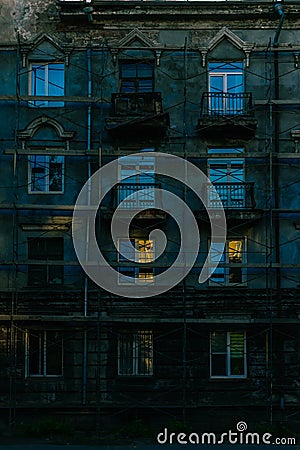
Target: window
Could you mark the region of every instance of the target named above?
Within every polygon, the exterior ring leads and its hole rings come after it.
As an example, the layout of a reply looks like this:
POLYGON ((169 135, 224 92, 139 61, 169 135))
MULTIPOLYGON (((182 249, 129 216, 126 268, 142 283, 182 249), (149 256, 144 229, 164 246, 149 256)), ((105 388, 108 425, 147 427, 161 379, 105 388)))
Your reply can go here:
POLYGON ((218 331, 216 332, 212 332, 210 338, 210 374, 211 378, 221 378, 225 377, 238 378, 246 378, 246 336, 244 332, 230 332, 218 331))
POLYGON ((212 189, 210 189, 209 196, 209 203, 210 207, 218 207, 222 206, 225 208, 242 208, 246 206, 246 190, 244 182, 244 160, 235 158, 233 159, 226 159, 216 158, 214 159, 208 160, 208 177, 213 184, 220 198, 222 205, 220 203, 212 189))
POLYGON ((210 111, 210 114, 217 115, 224 115, 243 114, 243 95, 242 95, 244 87, 243 74, 243 66, 242 62, 233 62, 229 63, 223 62, 214 62, 209 64, 209 81, 210 103, 209 107, 210 111))
MULTIPOLYGON (((29 95, 36 96, 50 96, 52 97, 64 95, 64 63, 53 63, 39 62, 37 63, 32 63, 30 67, 29 90, 29 95)), ((44 100, 37 100, 30 102, 30 106, 47 107, 63 107, 65 102, 42 99, 44 100)))
POLYGON ((124 200, 121 208, 127 209, 128 208, 147 208, 145 207, 154 208, 155 206, 155 176, 154 172, 155 168, 155 157, 147 156, 142 157, 128 156, 125 163, 120 164, 119 169, 119 177, 121 182, 118 188, 118 203, 124 200), (132 194, 136 194, 129 199, 125 199, 132 194), (148 190, 145 192, 138 192, 144 189, 148 190))
MULTIPOLYGON (((211 286, 224 285, 231 286, 237 284, 246 284, 246 269, 240 266, 246 262, 245 239, 232 238, 226 241, 224 252, 222 254, 220 262, 218 266, 210 277, 209 282, 211 286)), ((211 248, 211 264, 219 260, 219 256, 222 251, 222 244, 214 243, 211 248)))
POLYGON ((120 335, 118 339, 118 375, 137 376, 149 376, 153 375, 153 338, 152 331, 138 331, 136 332, 125 332, 120 335))
POLYGON ((47 286, 51 285, 54 286, 63 284, 63 265, 50 264, 50 261, 63 261, 63 238, 28 238, 28 260, 45 261, 49 261, 49 263, 33 264, 28 264, 28 286, 47 286))
POLYGON ((63 184, 64 178, 64 156, 59 156, 34 155, 29 157, 29 193, 62 193, 64 188, 63 184))
POLYGON ((120 92, 128 93, 133 92, 153 92, 154 88, 154 67, 152 61, 142 61, 138 62, 134 61, 125 61, 120 63, 120 92))
POLYGON ((58 331, 32 330, 26 332, 26 349, 25 353, 26 357, 26 376, 61 376, 63 372, 63 342, 61 333, 58 331))
MULTIPOLYGON (((118 254, 119 262, 125 262, 131 259, 138 263, 149 263, 153 262, 155 258, 154 253, 154 244, 153 240, 136 238, 137 239, 130 239, 131 246, 125 239, 119 239, 119 252, 118 254)), ((154 281, 154 269, 149 267, 145 268, 141 267, 124 267, 120 266, 118 270, 119 272, 119 284, 146 283, 150 283, 154 281)))

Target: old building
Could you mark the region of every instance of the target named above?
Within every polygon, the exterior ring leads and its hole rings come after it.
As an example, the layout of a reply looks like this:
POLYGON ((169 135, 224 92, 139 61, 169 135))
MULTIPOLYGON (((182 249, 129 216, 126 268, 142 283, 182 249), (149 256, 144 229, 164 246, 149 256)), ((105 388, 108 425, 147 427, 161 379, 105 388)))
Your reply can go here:
MULTIPOLYGON (((91 428, 136 417, 164 426, 174 419, 197 424, 197 431, 225 431, 243 419, 253 431, 272 423, 276 430, 282 422, 295 432, 299 430, 300 342, 299 316, 300 216, 299 198, 300 76, 300 6, 297 0, 276 4, 271 0, 226 1, 108 0, 21 1, 3 0, 0 11, 0 48, 1 54, 0 91, 1 111, 0 218, 1 222, 0 335, 0 403, 2 420, 13 425, 25 417, 51 414, 87 417, 91 428), (144 284, 150 292, 157 276, 174 263, 181 242, 177 225, 153 190, 159 186, 180 196, 191 205, 201 233, 200 251, 194 266, 184 280, 162 295, 130 299, 107 292, 89 279, 78 262, 73 246, 71 229, 74 204, 83 185, 96 170, 119 157, 145 151, 144 159, 132 157, 119 165, 120 182, 105 196, 97 218, 98 241, 108 263, 119 272, 119 284, 144 284), (219 193, 227 218, 227 242, 219 266, 208 281, 199 285, 198 277, 210 247, 210 226, 206 211, 190 190, 155 171, 155 152, 163 152, 186 159, 207 174, 219 193), (136 252, 118 235, 116 248, 109 233, 113 212, 121 200, 125 216, 142 206, 149 208, 133 220, 129 236, 136 252), (169 239, 164 253, 155 261, 155 241, 148 234, 159 227, 169 239), (128 261, 134 252, 139 264, 128 261), (147 190, 125 199, 143 188, 147 190)), ((208 190, 209 208, 220 207, 218 199, 208 190)), ((219 254, 218 245, 211 251, 211 264, 219 254)))

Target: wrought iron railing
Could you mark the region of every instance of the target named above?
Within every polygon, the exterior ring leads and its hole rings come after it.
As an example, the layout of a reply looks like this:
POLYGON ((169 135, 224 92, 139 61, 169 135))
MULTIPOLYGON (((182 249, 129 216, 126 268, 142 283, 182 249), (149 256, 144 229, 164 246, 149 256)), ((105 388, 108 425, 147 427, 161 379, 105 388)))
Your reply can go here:
POLYGON ((222 92, 214 93, 210 92, 206 92, 202 94, 201 105, 201 112, 200 110, 201 117, 206 116, 231 116, 238 115, 249 116, 253 116, 252 93, 226 93, 222 92))
POLYGON ((115 116, 133 116, 150 115, 154 115, 162 113, 162 101, 161 94, 156 92, 136 92, 132 93, 116 93, 112 94, 112 100, 113 109, 112 114, 115 116))
POLYGON ((158 197, 155 188, 161 188, 160 184, 156 183, 121 183, 116 186, 116 191, 115 206, 119 205, 122 202, 120 206, 121 209, 154 208, 159 207, 158 197), (133 196, 129 199, 128 196, 133 196))
POLYGON ((207 185, 207 194, 208 204, 210 208, 218 208, 222 206, 225 208, 255 208, 254 191, 254 183, 213 183, 215 190, 211 185, 207 185), (219 198, 219 200, 214 192, 217 191, 219 198))

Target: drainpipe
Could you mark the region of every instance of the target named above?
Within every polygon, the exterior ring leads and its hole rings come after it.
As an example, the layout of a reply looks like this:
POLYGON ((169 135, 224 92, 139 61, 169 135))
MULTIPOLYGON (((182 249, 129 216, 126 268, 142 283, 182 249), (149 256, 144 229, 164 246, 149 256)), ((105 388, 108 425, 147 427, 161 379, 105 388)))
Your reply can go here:
MULTIPOLYGON (((279 191, 278 168, 278 164, 273 164, 274 184, 274 205, 277 212, 276 213, 274 224, 275 242, 275 256, 277 265, 276 272, 276 302, 278 306, 278 315, 281 316, 282 307, 281 294, 281 286, 280 267, 277 266, 280 262, 280 225, 279 220, 280 216, 279 207, 279 191)), ((278 44, 279 38, 285 17, 281 1, 278 1, 275 5, 275 10, 278 14, 280 18, 275 34, 273 42, 274 56, 274 93, 275 101, 280 99, 280 88, 279 65, 279 59, 278 44)), ((280 332, 277 339, 278 357, 278 362, 279 366, 278 371, 278 379, 281 410, 284 408, 284 392, 282 387, 284 379, 284 372, 283 341, 280 332)), ((277 163, 276 156, 280 151, 280 142, 279 138, 280 128, 280 119, 279 117, 280 109, 279 105, 275 103, 273 107, 274 121, 274 137, 275 163, 277 163)))
MULTIPOLYGON (((88 351, 87 346, 87 331, 85 326, 84 331, 83 354, 83 386, 82 401, 85 406, 87 399, 87 355, 88 351)), ((87 48, 87 67, 88 79, 87 92, 88 98, 91 98, 92 94, 91 62, 91 48, 87 48)), ((89 104, 87 112, 87 151, 89 152, 91 149, 91 104, 89 104)), ((88 278, 89 277, 85 276, 84 289, 84 317, 87 317, 88 313, 88 278)), ((90 205, 91 193, 90 176, 91 178, 91 166, 90 155, 88 155, 87 164, 88 188, 88 195, 87 202, 88 206, 90 205)), ((89 224, 88 222, 86 233, 86 261, 88 260, 89 238, 89 224)))
MULTIPOLYGON (((277 2, 275 5, 275 10, 279 15, 280 19, 276 30, 273 42, 274 54, 274 91, 275 101, 280 99, 280 89, 279 66, 279 56, 278 49, 278 42, 280 34, 285 17, 281 2, 277 2)), ((280 151, 279 132, 280 134, 280 123, 279 116, 280 110, 279 105, 275 104, 273 109, 274 115, 274 143, 275 157, 280 151)), ((279 208, 279 193, 278 170, 277 164, 273 165, 274 181, 274 206, 277 211, 279 208)), ((275 250, 276 262, 280 264, 279 226, 279 216, 277 215, 275 222, 275 250)), ((276 270, 276 287, 278 295, 280 296, 281 281, 280 278, 280 270, 279 266, 276 270)), ((279 313, 281 313, 281 300, 278 304, 279 308, 279 313)))

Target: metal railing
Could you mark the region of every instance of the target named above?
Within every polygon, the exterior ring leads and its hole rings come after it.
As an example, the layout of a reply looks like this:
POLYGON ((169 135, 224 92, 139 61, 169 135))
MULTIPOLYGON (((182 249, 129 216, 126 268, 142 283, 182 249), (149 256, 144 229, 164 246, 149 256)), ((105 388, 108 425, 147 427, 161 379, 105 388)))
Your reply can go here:
POLYGON ((220 92, 216 93, 206 92, 202 94, 201 105, 201 117, 206 116, 231 116, 238 115, 249 116, 253 116, 252 93, 228 93, 220 92))
POLYGON ((121 183, 116 186, 116 200, 114 206, 119 205, 122 201, 122 205, 118 206, 122 209, 152 208, 158 207, 158 202, 157 193, 155 192, 155 188, 161 188, 160 184, 154 183, 121 183), (132 197, 128 199, 127 197, 132 195, 132 197), (146 189, 148 191, 142 191, 146 189))
POLYGON ((156 92, 136 92, 132 93, 113 93, 111 99, 113 107, 113 112, 111 113, 115 116, 131 116, 150 115, 154 115, 162 113, 162 101, 161 94, 156 92))
POLYGON ((210 208, 218 208, 222 206, 225 208, 255 208, 254 191, 254 183, 214 183, 215 190, 216 190, 219 196, 220 200, 217 197, 211 185, 207 185, 207 192, 208 204, 210 208))

